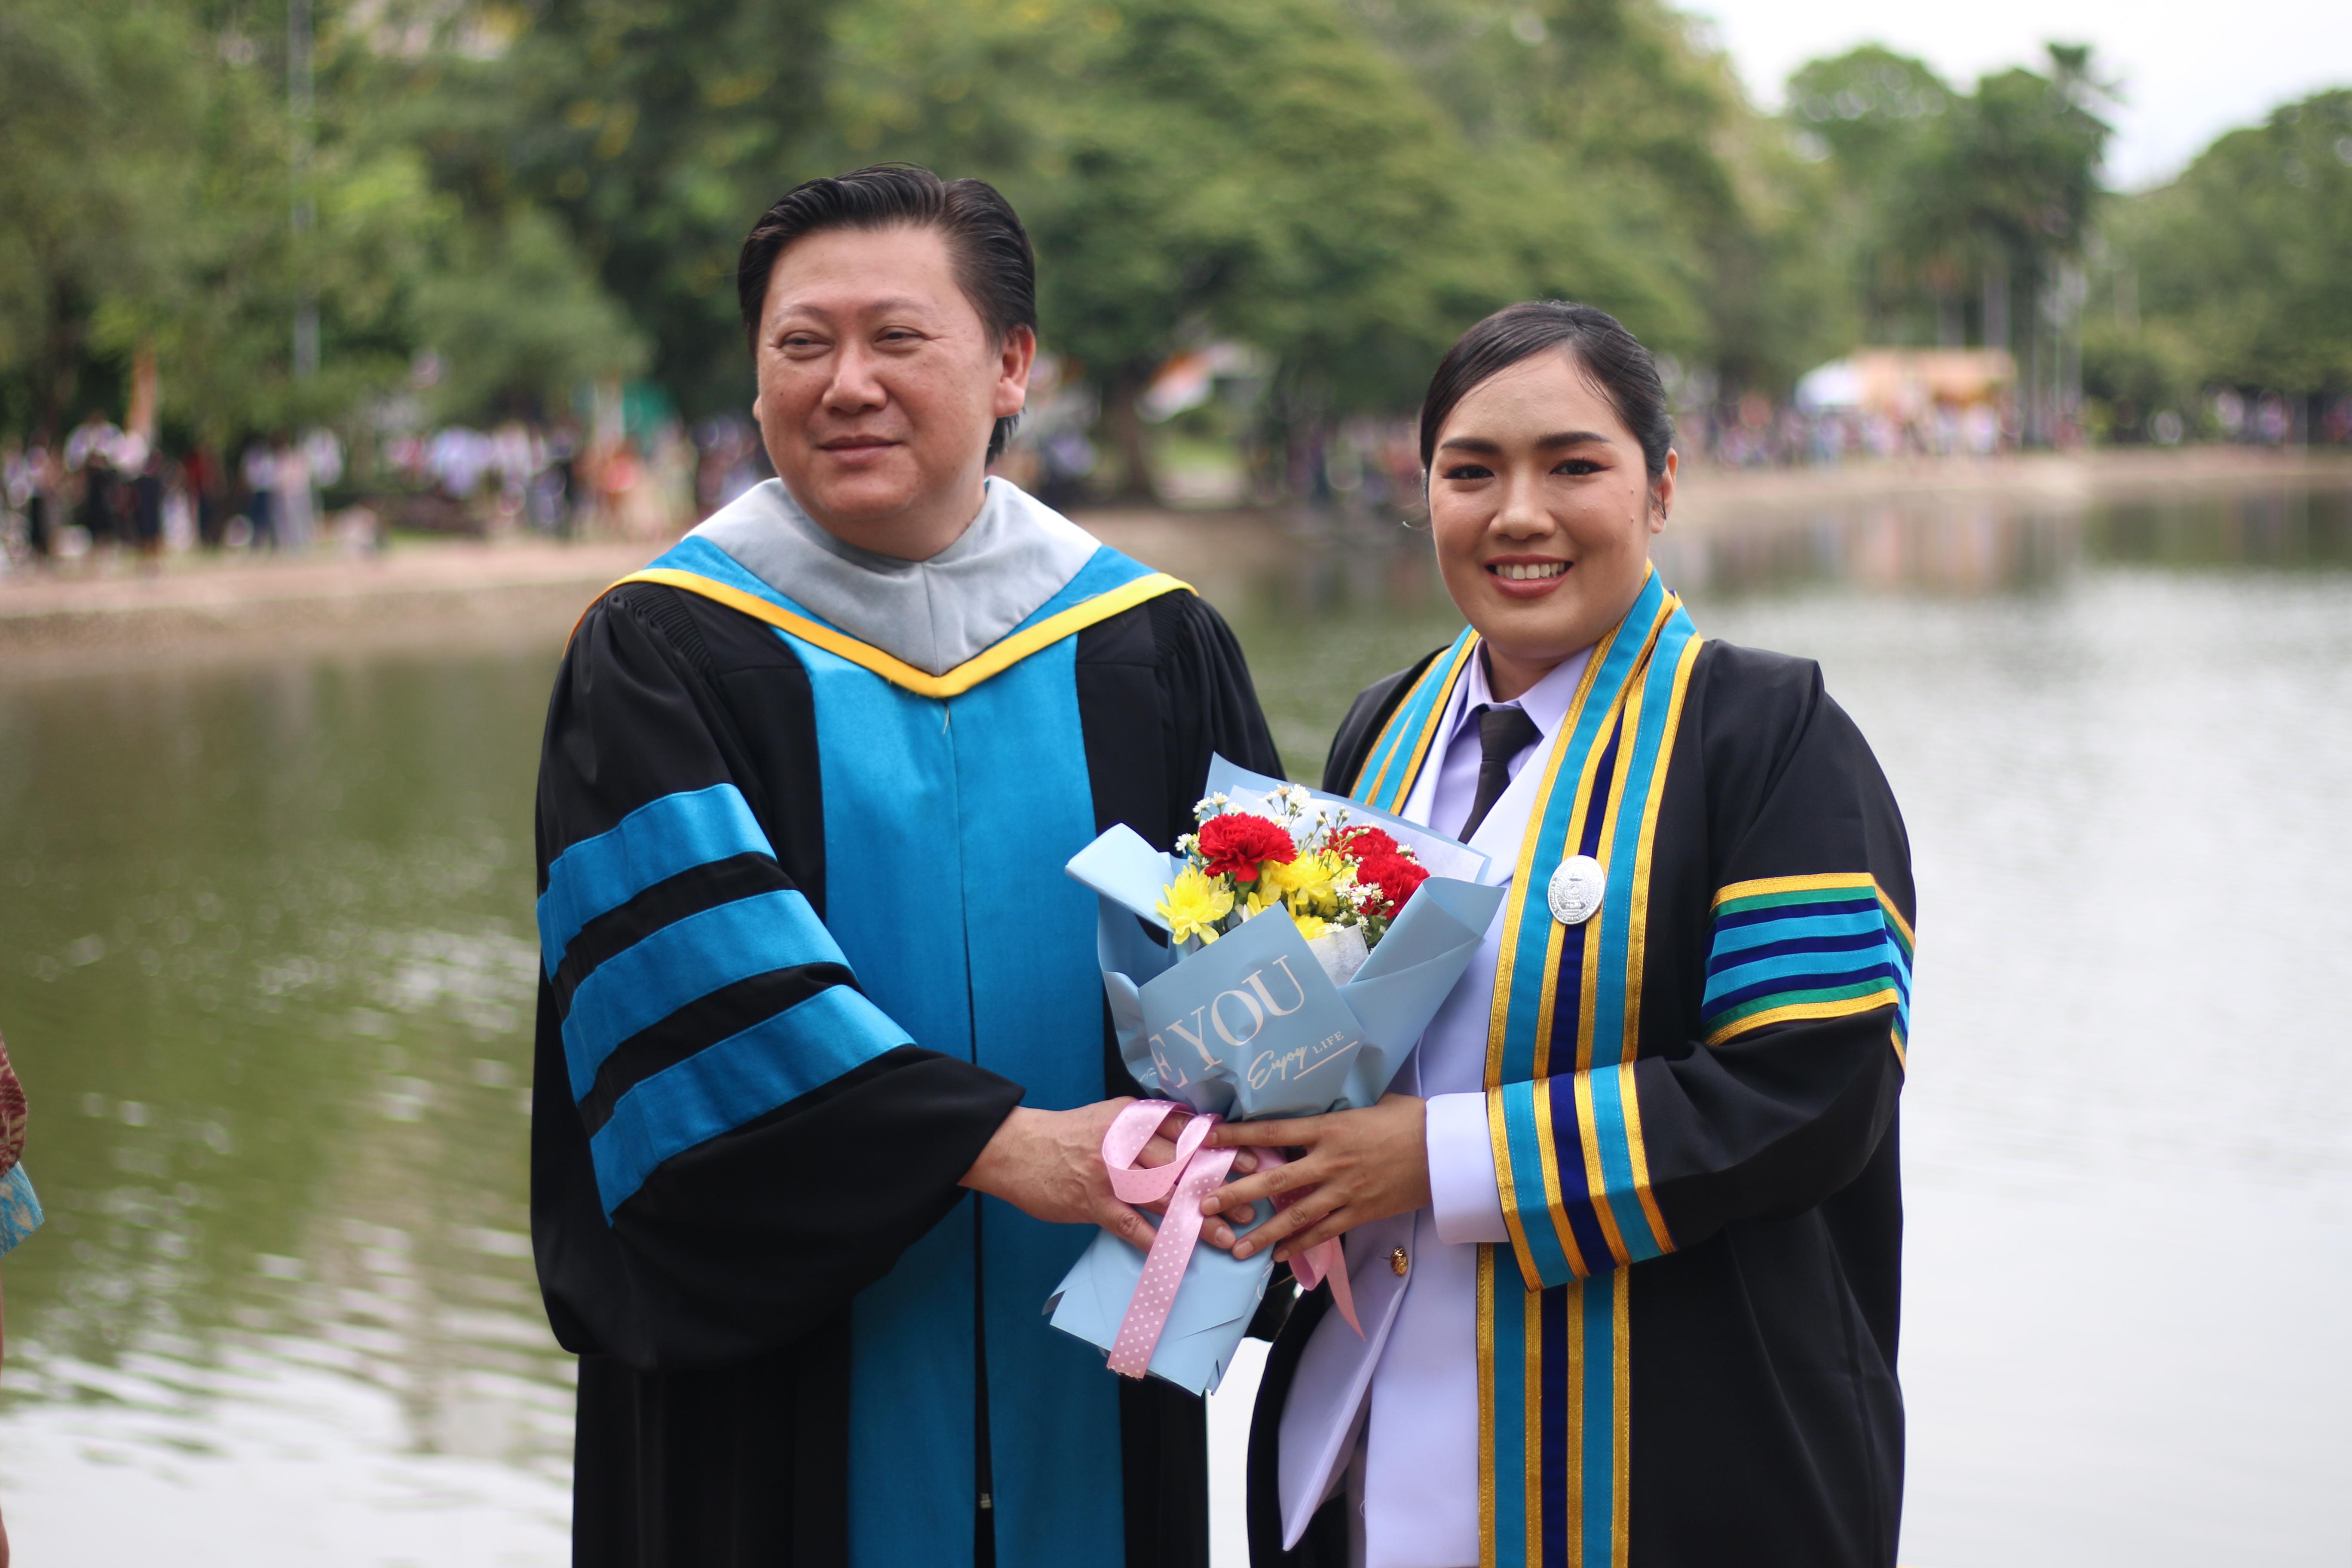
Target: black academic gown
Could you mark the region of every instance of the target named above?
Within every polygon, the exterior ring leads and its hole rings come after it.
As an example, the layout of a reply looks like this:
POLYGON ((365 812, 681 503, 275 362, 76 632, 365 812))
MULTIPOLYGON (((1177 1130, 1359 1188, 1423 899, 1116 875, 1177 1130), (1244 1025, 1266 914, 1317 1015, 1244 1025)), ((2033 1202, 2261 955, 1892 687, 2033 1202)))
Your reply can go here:
MULTIPOLYGON (((839 965, 805 963, 755 976, 688 1004, 624 1042, 588 1086, 570 1082, 563 1033, 567 1005, 597 968, 702 910, 796 889, 821 920, 827 889, 823 791, 810 674, 787 641, 750 616, 665 584, 631 583, 592 607, 569 647, 551 705, 539 791, 538 852, 542 894, 551 862, 654 804, 740 796, 772 850, 707 861, 652 885, 558 942, 540 991, 533 1112, 531 1219, 541 1281, 556 1337, 580 1359, 574 1502, 574 1562, 616 1568, 805 1568, 847 1562, 851 1301, 970 1195, 957 1184, 1024 1089, 969 1059, 968 1042, 928 1039, 889 1049, 763 1115, 662 1160, 606 1218, 588 1135, 631 1084, 855 982, 839 965)), ((1120 612, 1076 634, 1076 705, 1097 828, 1124 822, 1163 847, 1188 829, 1213 751, 1269 773, 1281 770, 1237 646, 1213 608, 1179 591, 1120 612)), ((1202 1402, 1165 1384, 1119 1383, 1116 1405, 1129 1564, 1139 1568, 1199 1568, 1208 1561, 1204 1418, 1202 1402)), ((936 1390, 974 1425, 983 1490, 989 1462, 985 1382, 936 1390)), ((1105 1028, 1099 1051, 1102 1094, 1135 1093, 1105 1028)), ((994 1561, 989 1516, 973 1503, 972 1562, 994 1561)))
MULTIPOLYGON (((1717 917, 1722 894, 1853 873, 1875 881, 1907 963, 1913 898, 1906 837, 1890 790, 1860 732, 1828 695, 1813 662, 1710 641, 1696 649, 1655 832, 1637 1074, 1653 1200, 1673 1249, 1621 1267, 1631 1319, 1625 1509, 1600 1561, 1578 1536, 1576 1492, 1554 1479, 1553 1517, 1536 1543, 1503 1531, 1496 1562, 1643 1568, 1890 1568, 1895 1560, 1905 1428, 1896 1370, 1902 1226, 1896 1111, 1908 1005, 1758 1024, 1780 997, 1741 998, 1710 979, 1739 958, 1727 928, 1806 909, 1785 905, 1717 917)), ((1324 1505, 1296 1550, 1284 1552, 1278 1495, 1278 1424, 1302 1352, 1328 1306, 1328 1288, 1303 1298, 1274 1347, 1255 1411, 1249 1457, 1251 1559, 1257 1568, 1342 1568, 1349 1559, 1343 1498, 1324 1505)), ((1362 692, 1334 740, 1323 785, 1349 793, 1391 715, 1439 654, 1362 692)), ((1608 1289, 1614 1275, 1601 1252, 1592 1279, 1527 1293, 1529 1319, 1553 1324, 1570 1292, 1608 1289)), ((1547 1385, 1546 1463, 1576 1414, 1547 1385)), ((1522 1289, 1511 1247, 1490 1248, 1497 1291, 1522 1289)), ((1540 1489, 1527 1463, 1497 1462, 1496 1489, 1540 1489)), ((1804 949, 1802 937, 1748 952, 1804 949)))

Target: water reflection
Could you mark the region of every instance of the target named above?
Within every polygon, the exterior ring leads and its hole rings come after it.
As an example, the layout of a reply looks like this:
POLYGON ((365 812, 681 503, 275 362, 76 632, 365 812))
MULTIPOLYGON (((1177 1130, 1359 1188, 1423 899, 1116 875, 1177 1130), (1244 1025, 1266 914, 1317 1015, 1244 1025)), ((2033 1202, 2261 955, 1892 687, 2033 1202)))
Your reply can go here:
MULTIPOLYGON (((535 950, 524 937, 532 719, 545 699, 545 656, 513 660, 418 660, 0 687, 0 1017, 38 1109, 29 1152, 50 1211, 49 1228, 9 1260, 9 1415, 0 1433, 11 1522, 25 1548, 80 1539, 92 1521, 67 1509, 73 1463, 129 1468, 120 1485, 207 1488, 206 1448, 238 1470, 260 1453, 310 1450, 317 1490, 361 1486, 374 1460, 461 1456, 542 1492, 561 1525, 570 1364, 546 1340, 522 1232, 527 1025, 535 950)), ((107 1527, 138 1533, 136 1508, 107 1527)), ((232 1537, 221 1560, 254 1561, 232 1537)))
MULTIPOLYGON (((1924 890, 1918 1027, 1906 1120, 1914 1217, 1906 1363, 1915 1428, 1907 1559, 1929 1563, 2201 1560, 2260 1500, 2267 1562, 2341 1560, 2320 1505, 2351 1390, 2327 1306, 2345 1293, 2352 1125, 2324 1005, 2352 979, 2352 841, 2340 824, 2352 763, 2352 493, 2299 491, 2071 510, 1949 500, 1825 510, 1732 532, 1667 534, 1660 555, 1708 634, 1815 656, 1872 737, 1910 812, 1924 890), (2200 1289, 2237 1296, 2230 1361, 2213 1362, 2200 1289), (2210 1495, 2150 1484, 2194 1459, 2210 1495)), ((571 1366, 546 1337, 524 1237, 531 770, 553 648, 513 656, 391 657, 0 685, 0 1018, 34 1103, 29 1157, 51 1225, 7 1262, 10 1339, 0 1451, 10 1524, 28 1563, 563 1562, 571 1366)), ((1392 527, 1303 538, 1279 570, 1171 560, 1234 616, 1292 771, 1313 777, 1337 716, 1359 687, 1455 631, 1423 535, 1392 527)))

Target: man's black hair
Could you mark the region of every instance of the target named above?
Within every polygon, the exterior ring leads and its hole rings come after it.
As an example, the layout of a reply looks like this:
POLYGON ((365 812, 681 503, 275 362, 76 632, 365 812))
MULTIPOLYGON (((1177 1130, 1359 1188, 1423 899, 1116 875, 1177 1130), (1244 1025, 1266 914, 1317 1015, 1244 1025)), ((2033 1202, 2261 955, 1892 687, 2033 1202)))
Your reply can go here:
MULTIPOLYGON (((759 326, 774 260, 792 243, 813 233, 843 228, 880 228, 905 225, 936 229, 945 237, 961 289, 998 344, 1015 328, 1036 329, 1034 253, 1024 227, 1010 204, 992 185, 971 177, 945 182, 927 167, 893 162, 803 183, 782 196, 755 223, 741 247, 738 269, 739 300, 747 338, 756 354, 759 326)), ((1017 422, 1018 415, 997 419, 987 453, 991 462, 1001 454, 1017 422)))
POLYGON ((1651 353, 1612 315, 1595 307, 1557 300, 1537 300, 1507 306, 1476 323, 1447 352, 1433 377, 1421 414, 1420 442, 1424 472, 1430 466, 1442 426, 1459 403, 1476 386, 1509 367, 1548 351, 1567 352, 1599 388, 1642 447, 1649 479, 1662 477, 1675 432, 1662 381, 1651 353))

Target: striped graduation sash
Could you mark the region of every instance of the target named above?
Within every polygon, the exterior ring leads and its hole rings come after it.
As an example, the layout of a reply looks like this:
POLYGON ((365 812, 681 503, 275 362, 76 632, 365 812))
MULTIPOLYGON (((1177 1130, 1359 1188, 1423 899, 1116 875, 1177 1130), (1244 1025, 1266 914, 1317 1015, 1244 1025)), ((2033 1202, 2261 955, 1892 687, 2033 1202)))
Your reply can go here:
MULTIPOLYGON (((1628 614, 1594 649, 1561 728, 1549 749, 1505 910, 1485 1077, 1510 1247, 1480 1247, 1476 1289, 1481 1439, 1481 1556, 1484 1568, 1623 1568, 1628 1559, 1630 1363, 1629 1264, 1669 1251, 1673 1244, 1650 1193, 1631 1068, 1638 1049, 1652 847, 1675 732, 1701 638, 1654 568, 1628 614), (1547 890, 1556 867, 1578 854, 1598 858, 1608 873, 1601 910, 1578 928, 1550 918, 1547 890), (1553 1138, 1563 1126, 1582 1129, 1582 1149, 1563 1161, 1553 1138)), ((1393 813, 1406 799, 1477 639, 1468 631, 1410 689, 1368 754, 1355 794, 1365 805, 1393 813)))

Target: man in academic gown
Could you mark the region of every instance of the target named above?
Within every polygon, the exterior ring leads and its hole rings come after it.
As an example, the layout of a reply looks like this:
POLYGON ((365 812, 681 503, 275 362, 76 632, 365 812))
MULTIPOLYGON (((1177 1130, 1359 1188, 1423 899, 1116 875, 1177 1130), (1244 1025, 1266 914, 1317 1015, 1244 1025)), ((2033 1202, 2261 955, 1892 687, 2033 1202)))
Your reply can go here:
POLYGON ((1280 770, 1240 654, 1222 619, 1183 586, 1113 552, 986 468, 1021 405, 1034 347, 1034 261, 1016 216, 988 186, 892 165, 796 188, 746 240, 738 282, 760 376, 755 415, 778 472, 596 602, 574 633, 551 704, 539 792, 541 985, 533 1118, 533 1233, 540 1276, 556 1336, 580 1357, 574 1562, 628 1565, 857 1564, 862 1568, 1206 1563, 1204 1422, 1200 1402, 1166 1385, 1117 1380, 1092 1350, 1047 1328, 1043 1303, 1098 1222, 1146 1241, 1145 1222, 1109 1194, 1097 1147, 1127 1079, 1106 1035, 1090 897, 1061 867, 1102 828, 1123 821, 1164 847, 1187 827, 1213 751, 1268 773, 1280 770))

